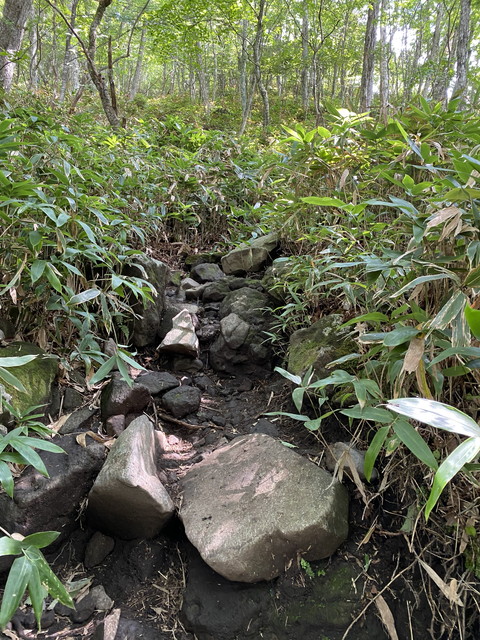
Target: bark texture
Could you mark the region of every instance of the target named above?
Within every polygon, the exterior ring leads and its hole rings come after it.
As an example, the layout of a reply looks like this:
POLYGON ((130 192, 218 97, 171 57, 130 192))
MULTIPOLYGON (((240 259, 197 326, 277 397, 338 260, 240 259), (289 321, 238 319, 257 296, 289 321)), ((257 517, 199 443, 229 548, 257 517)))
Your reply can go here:
POLYGON ((5 0, 2 18, 0 22, 0 52, 2 55, 0 61, 0 85, 6 91, 10 90, 13 80, 15 69, 15 56, 19 51, 21 47, 27 21, 32 9, 33 0, 5 0))

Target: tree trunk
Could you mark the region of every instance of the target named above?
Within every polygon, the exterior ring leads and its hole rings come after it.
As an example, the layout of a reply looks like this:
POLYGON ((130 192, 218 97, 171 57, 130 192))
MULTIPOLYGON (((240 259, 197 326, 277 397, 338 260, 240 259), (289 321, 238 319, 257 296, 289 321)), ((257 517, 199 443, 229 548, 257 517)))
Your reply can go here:
POLYGON ((199 90, 199 100, 204 106, 208 106, 209 96, 208 85, 204 65, 204 61, 202 51, 202 46, 200 42, 197 42, 197 54, 196 58, 197 64, 197 74, 199 90))
POLYGON ((137 94, 139 90, 142 73, 142 69, 144 53, 145 49, 145 42, 146 30, 144 27, 141 32, 141 36, 139 46, 133 79, 131 85, 129 95, 129 100, 133 100, 137 94))
MULTIPOLYGON (((59 102, 62 103, 64 102, 67 90, 69 84, 71 84, 73 91, 77 92, 79 88, 78 58, 77 53, 72 43, 72 34, 70 30, 66 33, 65 42, 65 53, 62 74, 62 79, 59 97, 59 102)), ((79 0, 72 0, 70 10, 70 24, 74 30, 76 26, 76 17, 79 0)))
POLYGON ((247 50, 248 20, 242 20, 241 43, 241 48, 238 61, 239 77, 239 89, 242 114, 242 122, 248 117, 247 110, 248 101, 247 90, 247 66, 248 52, 247 50))
POLYGON ((387 0, 382 0, 381 7, 380 40, 381 45, 380 60, 380 118, 386 125, 388 118, 390 86, 389 69, 390 47, 387 38, 387 31, 386 22, 388 17, 387 6, 387 0))
POLYGON ((424 96, 428 96, 431 90, 432 82, 434 75, 434 65, 438 65, 440 48, 440 42, 442 26, 442 22, 444 14, 444 6, 440 3, 438 6, 434 32, 433 35, 427 58, 428 62, 428 69, 423 89, 421 92, 424 96))
POLYGON ((5 0, 2 18, 0 22, 0 53, 5 54, 0 57, 0 85, 5 91, 9 91, 12 85, 16 64, 15 59, 15 55, 20 50, 25 30, 27 20, 32 10, 33 0, 5 0))
POLYGON ((301 30, 302 53, 301 89, 302 105, 305 114, 307 116, 309 100, 309 53, 308 48, 309 28, 308 5, 308 0, 304 0, 303 3, 302 31, 301 30))
POLYGON ((257 86, 263 102, 263 126, 264 130, 268 128, 270 120, 269 102, 268 93, 262 79, 261 64, 261 53, 263 43, 264 27, 264 18, 265 14, 266 0, 260 0, 257 17, 257 23, 253 51, 253 56, 254 72, 257 86))
POLYGON ((464 94, 467 86, 467 77, 468 63, 470 52, 469 48, 471 31, 470 26, 471 4, 471 0, 460 0, 460 15, 456 38, 456 79, 453 94, 459 96, 463 99, 464 94))
POLYGON ((33 24, 30 30, 30 58, 29 69, 30 87, 35 93, 38 88, 38 71, 40 62, 39 47, 39 39, 38 26, 37 24, 33 24))
POLYGON ((359 99, 361 111, 369 111, 373 97, 373 87, 375 58, 376 36, 380 0, 374 0, 373 4, 369 8, 364 43, 363 64, 359 99))

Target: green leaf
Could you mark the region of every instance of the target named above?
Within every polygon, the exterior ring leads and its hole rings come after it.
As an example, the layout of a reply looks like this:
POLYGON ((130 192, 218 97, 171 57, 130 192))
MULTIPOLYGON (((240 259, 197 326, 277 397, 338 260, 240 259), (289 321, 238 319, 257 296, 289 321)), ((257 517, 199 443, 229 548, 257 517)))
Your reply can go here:
POLYGON ((410 418, 450 432, 468 436, 480 437, 480 427, 474 420, 464 413, 457 409, 449 405, 436 401, 423 398, 402 398, 389 401, 385 406, 390 410, 410 418))
POLYGON ((305 392, 306 391, 305 387, 297 387, 292 393, 292 399, 297 410, 300 411, 302 410, 303 401, 305 392))
POLYGON ((38 548, 42 548, 47 546, 54 542, 58 537, 61 533, 54 531, 45 531, 43 532, 38 532, 25 537, 20 543, 22 547, 32 546, 38 548))
POLYGON ((105 362, 101 366, 96 372, 93 377, 89 381, 89 385, 92 386, 96 384, 105 378, 112 370, 116 364, 116 357, 112 356, 105 362))
POLYGON ((52 286, 57 292, 62 293, 63 288, 61 283, 59 279, 54 270, 53 266, 48 262, 45 269, 46 276, 48 280, 52 286))
POLYGON ((315 389, 320 388, 320 389, 332 384, 341 384, 352 383, 356 378, 348 373, 344 370, 340 369, 333 371, 331 375, 327 377, 317 381, 309 385, 309 389, 315 389))
POLYGON ((467 298, 462 291, 458 291, 453 295, 452 295, 445 305, 440 310, 430 323, 429 327, 429 331, 436 329, 442 330, 446 328, 464 309, 467 298))
POLYGON ((433 359, 430 363, 430 367, 442 361, 455 355, 476 358, 480 358, 480 347, 452 347, 447 349, 446 349, 433 359))
POLYGON ((417 336, 422 332, 412 327, 408 327, 400 327, 386 334, 384 339, 383 344, 388 347, 392 347, 397 346, 406 342, 410 342, 411 339, 417 336))
POLYGON ((15 448, 18 453, 23 457, 27 464, 31 465, 45 477, 50 477, 43 461, 33 448, 27 445, 24 445, 20 438, 17 438, 11 441, 11 446, 15 448))
POLYGON ((71 608, 75 608, 73 602, 70 596, 61 582, 53 572, 44 557, 41 551, 34 547, 30 547, 29 549, 24 551, 25 554, 36 567, 39 573, 41 582, 48 592, 51 597, 58 600, 63 604, 71 608))
POLYGON ((24 355, 26 356, 4 357, 0 357, 0 367, 4 367, 8 368, 22 366, 32 361, 38 357, 38 355, 24 355))
POLYGON ((4 536, 0 538, 0 556, 14 555, 18 555, 22 553, 21 542, 12 538, 8 536, 4 536))
POLYGON ((364 470, 364 474, 367 480, 370 481, 371 476, 377 457, 385 442, 390 430, 390 425, 388 425, 380 428, 375 435, 365 454, 364 470))
POLYGON ((445 459, 436 472, 432 489, 425 508, 425 516, 427 521, 433 507, 437 502, 443 490, 448 483, 462 468, 466 464, 472 461, 480 453, 480 437, 472 437, 463 442, 445 459))
POLYGON ((385 314, 378 312, 372 312, 365 314, 355 317, 340 326, 345 327, 361 322, 368 322, 375 323, 388 322, 389 318, 385 314))
POLYGON ((22 442, 28 446, 42 450, 58 453, 65 453, 64 449, 50 441, 32 437, 26 436, 22 438, 22 442))
POLYGON ((475 338, 480 339, 480 310, 474 309, 468 304, 465 307, 464 312, 465 318, 469 327, 475 338))
POLYGON ((146 370, 142 365, 137 362, 127 353, 121 349, 119 349, 117 353, 117 362, 119 358, 128 364, 133 368, 139 370, 146 370))
POLYGON ((41 621, 44 599, 46 592, 42 586, 38 569, 34 564, 30 564, 30 576, 28 582, 28 590, 39 632, 41 631, 41 621))
POLYGON ((127 383, 129 387, 133 387, 134 382, 131 377, 129 372, 124 361, 118 357, 117 353, 116 360, 116 364, 118 368, 119 372, 122 377, 123 380, 127 383))
POLYGON ((308 420, 304 422, 304 426, 309 430, 312 431, 316 431, 320 428, 321 424, 321 422, 324 416, 322 416, 312 420, 308 420))
POLYGON ((68 303, 69 305, 73 305, 82 304, 87 302, 99 296, 101 292, 99 289, 92 288, 82 292, 71 297, 68 303))
POLYGON ((437 470, 438 464, 432 452, 422 437, 408 421, 403 419, 398 419, 394 422, 393 427, 394 431, 399 438, 416 457, 433 470, 437 470))
POLYGON ((12 374, 6 369, 0 366, 0 380, 11 386, 20 392, 25 393, 26 389, 19 379, 12 374))
POLYGON ((463 285, 469 287, 480 287, 480 266, 478 266, 471 270, 466 276, 463 285))
POLYGON ((358 419, 375 421, 381 423, 391 423, 394 417, 387 411, 383 409, 375 407, 367 407, 361 408, 360 406, 356 406, 341 411, 342 414, 348 417, 358 419))
POLYGON ((44 273, 47 262, 44 260, 35 260, 32 264, 30 268, 30 273, 32 284, 39 280, 39 279, 44 273))
POLYGON ((0 484, 4 489, 7 494, 10 498, 13 498, 14 486, 14 482, 12 474, 9 467, 6 463, 7 462, 1 459, 4 458, 4 454, 0 452, 0 484))
POLYGON ((4 629, 6 625, 11 619, 19 606, 25 592, 31 573, 31 566, 29 560, 25 557, 15 559, 10 569, 3 595, 0 611, 0 630, 4 629))
POLYGON ((407 291, 415 287, 420 284, 431 282, 439 280, 450 279, 456 280, 457 282, 458 278, 452 274, 432 274, 418 277, 413 280, 404 286, 392 295, 389 297, 396 298, 402 295, 407 291))
POLYGON ((307 204, 310 204, 318 206, 333 206, 342 208, 347 204, 341 200, 336 198, 326 197, 321 197, 311 196, 307 197, 301 198, 301 201, 307 204))
POLYGON ((300 376, 296 375, 295 375, 280 367, 275 367, 274 371, 279 373, 285 378, 297 385, 300 385, 302 380, 300 376))

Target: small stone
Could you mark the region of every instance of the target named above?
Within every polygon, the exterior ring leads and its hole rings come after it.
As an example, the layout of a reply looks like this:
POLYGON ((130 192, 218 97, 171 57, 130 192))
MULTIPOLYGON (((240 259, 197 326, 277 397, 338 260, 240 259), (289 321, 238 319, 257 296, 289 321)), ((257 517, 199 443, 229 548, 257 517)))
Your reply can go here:
POLYGON ((82 430, 92 417, 95 413, 95 410, 87 407, 76 410, 72 413, 67 419, 60 429, 59 428, 59 433, 63 435, 76 432, 82 430))
POLYGON ((125 415, 119 415, 111 416, 106 420, 105 424, 105 428, 108 436, 114 437, 119 435, 125 430, 126 426, 126 419, 125 415))
POLYGON ((204 302, 219 302, 224 299, 226 295, 230 292, 230 287, 228 283, 224 280, 218 280, 220 281, 213 282, 207 285, 204 290, 202 298, 204 302))
POLYGON ((68 412, 78 408, 82 405, 84 401, 84 397, 80 392, 73 388, 67 387, 65 390, 63 398, 63 411, 68 412))
MULTIPOLYGON (((347 470, 351 470, 353 464, 359 476, 362 480, 366 480, 364 471, 365 459, 365 452, 360 451, 354 447, 350 443, 342 442, 336 442, 327 448, 325 459, 327 469, 332 472, 335 470, 338 462, 347 470)), ((370 480, 376 480, 378 477, 378 473, 376 469, 373 469, 370 480)))
POLYGON ((236 313, 231 313, 220 321, 221 331, 227 345, 232 349, 237 349, 244 344, 250 330, 250 325, 239 317, 236 313))
POLYGON ((199 353, 199 342, 195 332, 195 329, 191 314, 187 310, 183 310, 173 318, 173 324, 172 328, 165 337, 159 346, 157 350, 170 351, 194 357, 198 357, 199 353))
POLYGON ((279 438, 279 430, 277 426, 268 420, 261 417, 252 428, 251 433, 256 434, 261 433, 259 434, 264 434, 274 438, 279 438))
POLYGON ((114 601, 109 597, 105 591, 104 587, 101 585, 97 585, 91 589, 89 594, 94 602, 95 606, 95 610, 100 611, 108 611, 114 606, 114 601))
POLYGON ((196 265, 192 268, 191 273, 192 277, 196 279, 202 283, 210 282, 214 282, 225 278, 225 274, 217 264, 211 263, 204 263, 196 265))
POLYGON ((152 396, 163 393, 180 385, 178 381, 172 374, 166 372, 154 371, 150 371, 139 375, 136 379, 136 382, 147 388, 152 396))
POLYGON ((172 367, 174 371, 184 371, 194 373, 202 370, 204 366, 202 360, 196 358, 194 359, 187 356, 175 356, 172 363, 172 367))
POLYGON ((113 550, 115 546, 115 542, 114 539, 102 533, 97 531, 88 542, 85 552, 84 564, 87 569, 89 569, 102 563, 105 559, 113 550))
POLYGON ((100 402, 102 419, 105 420, 109 417, 122 414, 123 415, 130 413, 140 413, 151 401, 151 397, 147 388, 139 384, 128 385, 126 381, 121 378, 119 374, 114 374, 108 385, 103 389, 100 402))
POLYGON ((165 394, 162 399, 163 404, 168 411, 176 418, 182 418, 197 411, 200 408, 201 394, 200 390, 195 387, 187 386, 182 386, 170 391, 165 394))
POLYGON ((196 289, 200 287, 201 286, 199 282, 198 282, 192 278, 185 278, 181 281, 180 285, 180 289, 184 291, 188 290, 189 289, 196 289))

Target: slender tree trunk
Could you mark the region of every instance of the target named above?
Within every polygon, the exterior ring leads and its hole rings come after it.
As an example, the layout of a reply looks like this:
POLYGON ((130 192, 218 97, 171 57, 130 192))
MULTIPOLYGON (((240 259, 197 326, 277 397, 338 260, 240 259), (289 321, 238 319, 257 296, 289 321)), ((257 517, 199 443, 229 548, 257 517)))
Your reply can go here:
POLYGON ((309 103, 309 49, 308 47, 309 31, 308 0, 303 0, 303 5, 302 28, 301 35, 302 51, 301 89, 302 105, 305 116, 307 115, 309 103))
POLYGON ((431 90, 433 77, 434 77, 434 64, 438 65, 440 48, 440 42, 444 12, 444 8, 443 4, 439 3, 437 9, 437 14, 435 23, 435 27, 427 58, 428 64, 428 69, 423 88, 421 92, 424 96, 428 96, 431 90))
POLYGON ((387 39, 387 31, 386 22, 388 17, 387 4, 387 0, 382 0, 381 7, 380 38, 381 47, 380 56, 380 119, 385 123, 387 122, 388 118, 390 86, 389 69, 390 48, 387 39))
POLYGON ((15 56, 19 51, 21 47, 27 21, 32 10, 33 0, 5 0, 2 18, 0 22, 0 52, 3 54, 0 58, 0 85, 5 91, 9 91, 12 85, 16 65, 15 56))
MULTIPOLYGON (((72 43, 72 34, 70 30, 66 33, 65 42, 65 53, 62 74, 62 81, 58 101, 63 104, 69 83, 72 85, 72 89, 76 92, 79 88, 78 67, 78 60, 77 53, 72 43)), ((70 8, 70 24, 75 30, 76 24, 76 17, 79 0, 72 0, 70 8)))
POLYGON ((204 106, 208 105, 209 97, 208 85, 204 65, 204 60, 202 52, 202 44, 199 42, 197 42, 197 54, 196 58, 197 66, 197 74, 199 90, 199 100, 204 106))
POLYGON ((471 31, 470 26, 471 4, 471 0, 460 0, 460 15, 456 38, 456 80, 453 93, 463 99, 467 84, 467 76, 468 64, 470 52, 469 48, 470 42, 470 35, 471 31))
POLYGON ((33 24, 30 30, 30 52, 29 75, 29 81, 30 87, 35 93, 38 88, 38 72, 40 60, 40 56, 38 26, 37 24, 33 24))
POLYGON ((380 0, 374 0, 373 4, 369 7, 364 43, 363 64, 359 99, 361 111, 367 111, 370 109, 373 97, 373 88, 375 60, 376 32, 378 19, 380 0))
POLYGON ((257 86, 263 102, 263 126, 264 130, 268 128, 270 120, 269 102, 268 93, 262 79, 261 62, 261 57, 264 32, 264 20, 266 4, 266 0, 260 0, 258 9, 256 31, 253 49, 253 56, 254 72, 257 86))
POLYGON ((133 100, 137 94, 139 90, 142 72, 143 58, 144 57, 145 45, 146 30, 144 27, 141 32, 141 36, 139 46, 133 79, 131 85, 129 95, 129 100, 133 100))
POLYGON ((240 55, 238 60, 239 78, 239 89, 242 112, 242 122, 248 118, 247 109, 248 102, 247 91, 247 74, 248 44, 247 38, 248 34, 248 20, 242 20, 241 43, 240 55))

